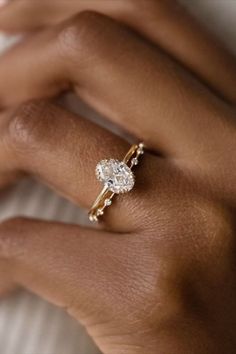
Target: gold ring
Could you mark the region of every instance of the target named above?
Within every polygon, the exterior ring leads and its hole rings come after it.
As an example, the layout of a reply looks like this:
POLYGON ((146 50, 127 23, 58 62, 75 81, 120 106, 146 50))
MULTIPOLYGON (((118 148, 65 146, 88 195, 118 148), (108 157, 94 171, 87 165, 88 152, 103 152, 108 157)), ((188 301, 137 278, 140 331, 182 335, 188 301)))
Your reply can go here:
POLYGON ((132 145, 122 161, 114 159, 105 159, 100 161, 97 165, 95 171, 97 179, 105 185, 93 204, 89 212, 89 217, 90 221, 98 221, 99 217, 103 215, 105 208, 112 204, 112 200, 116 194, 125 193, 130 191, 134 186, 135 182, 135 178, 132 170, 134 166, 138 164, 140 156, 144 153, 144 144, 142 143, 132 145))

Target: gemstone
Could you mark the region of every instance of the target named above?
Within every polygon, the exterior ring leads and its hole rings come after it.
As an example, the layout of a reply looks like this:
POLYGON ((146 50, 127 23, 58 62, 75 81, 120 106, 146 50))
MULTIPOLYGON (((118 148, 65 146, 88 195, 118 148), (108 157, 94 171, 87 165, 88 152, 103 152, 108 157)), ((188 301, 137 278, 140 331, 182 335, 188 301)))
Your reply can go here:
POLYGON ((108 199, 105 199, 105 202, 104 202, 106 206, 110 206, 112 204, 112 200, 108 199))
POLYGON ((139 143, 138 147, 139 145, 139 148, 143 149, 144 147, 144 143, 139 143))
POLYGON ((94 215, 90 215, 89 218, 90 221, 93 222, 98 221, 98 220, 97 216, 94 215))
POLYGON ((137 152, 139 156, 140 155, 144 154, 144 152, 142 148, 138 148, 137 152))
POLYGON ((138 157, 137 159, 136 157, 131 160, 132 165, 137 165, 138 163, 138 157))
POLYGON ((123 162, 113 159, 108 160, 104 160, 100 161, 96 167, 96 175, 99 180, 104 183, 105 186, 112 192, 117 194, 122 193, 128 192, 133 188, 135 181, 134 176, 130 168, 123 162))
POLYGON ((97 212, 98 217, 99 216, 104 214, 104 213, 102 209, 98 209, 97 212))

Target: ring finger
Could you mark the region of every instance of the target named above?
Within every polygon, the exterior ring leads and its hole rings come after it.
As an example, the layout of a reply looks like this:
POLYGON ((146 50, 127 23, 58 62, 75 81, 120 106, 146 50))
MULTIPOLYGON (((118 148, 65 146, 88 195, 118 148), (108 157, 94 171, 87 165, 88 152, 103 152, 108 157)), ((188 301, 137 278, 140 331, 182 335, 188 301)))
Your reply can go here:
MULTIPOLYGON (((10 171, 20 171, 34 175, 61 194, 75 203, 84 207, 89 208, 102 188, 100 182, 96 181, 95 172, 95 166, 100 160, 112 158, 122 160, 130 146, 126 141, 101 127, 81 117, 76 116, 60 107, 46 102, 28 104, 22 107, 8 117, 8 123, 5 130, 4 140, 5 150, 9 158, 10 171)), ((136 182, 137 187, 127 195, 119 196, 118 200, 107 210, 106 227, 111 227, 120 231, 128 231, 139 226, 137 221, 141 218, 140 211, 149 196, 154 185, 150 185, 152 171, 157 169, 158 163, 165 165, 164 160, 146 153, 142 161, 142 168, 136 168, 137 176, 136 182), (142 187, 146 183, 145 194, 142 187)), ((157 183, 157 175, 154 182, 157 183)))

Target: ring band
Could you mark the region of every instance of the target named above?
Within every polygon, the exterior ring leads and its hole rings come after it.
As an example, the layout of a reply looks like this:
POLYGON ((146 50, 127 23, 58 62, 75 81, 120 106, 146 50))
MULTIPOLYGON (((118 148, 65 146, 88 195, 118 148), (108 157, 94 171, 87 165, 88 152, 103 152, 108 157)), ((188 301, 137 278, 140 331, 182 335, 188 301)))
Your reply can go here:
POLYGON ((112 204, 112 200, 116 194, 124 193, 128 192, 133 188, 135 183, 135 179, 134 175, 132 171, 133 167, 138 164, 139 158, 144 152, 144 145, 141 141, 141 143, 132 145, 122 161, 114 159, 109 159, 101 160, 97 165, 95 170, 97 179, 102 182, 104 186, 102 190, 96 199, 91 208, 89 212, 89 217, 90 221, 98 221, 99 217, 103 215, 105 208, 112 204))

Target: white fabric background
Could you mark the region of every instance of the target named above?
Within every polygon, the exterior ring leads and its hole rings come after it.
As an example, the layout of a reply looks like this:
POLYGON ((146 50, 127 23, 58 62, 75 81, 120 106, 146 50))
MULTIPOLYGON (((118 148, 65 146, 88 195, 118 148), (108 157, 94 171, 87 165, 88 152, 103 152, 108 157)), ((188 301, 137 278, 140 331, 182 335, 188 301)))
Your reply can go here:
MULTIPOLYGON (((33 295, 24 291, 19 292, 0 302, 0 350, 1 354, 93 354, 98 353, 98 351, 87 336, 82 328, 72 319, 62 311, 33 295)), ((46 188, 32 181, 24 181, 12 190, 1 195, 0 212, 0 220, 15 215, 21 215, 36 216, 41 218, 77 222, 84 222, 86 217, 84 212, 79 210, 50 191, 46 188)), ((236 0, 182 0, 204 23, 214 31, 236 52, 236 0)), ((6 38, 0 35, 0 47, 2 48, 11 42, 9 38, 6 42, 6 38)))

